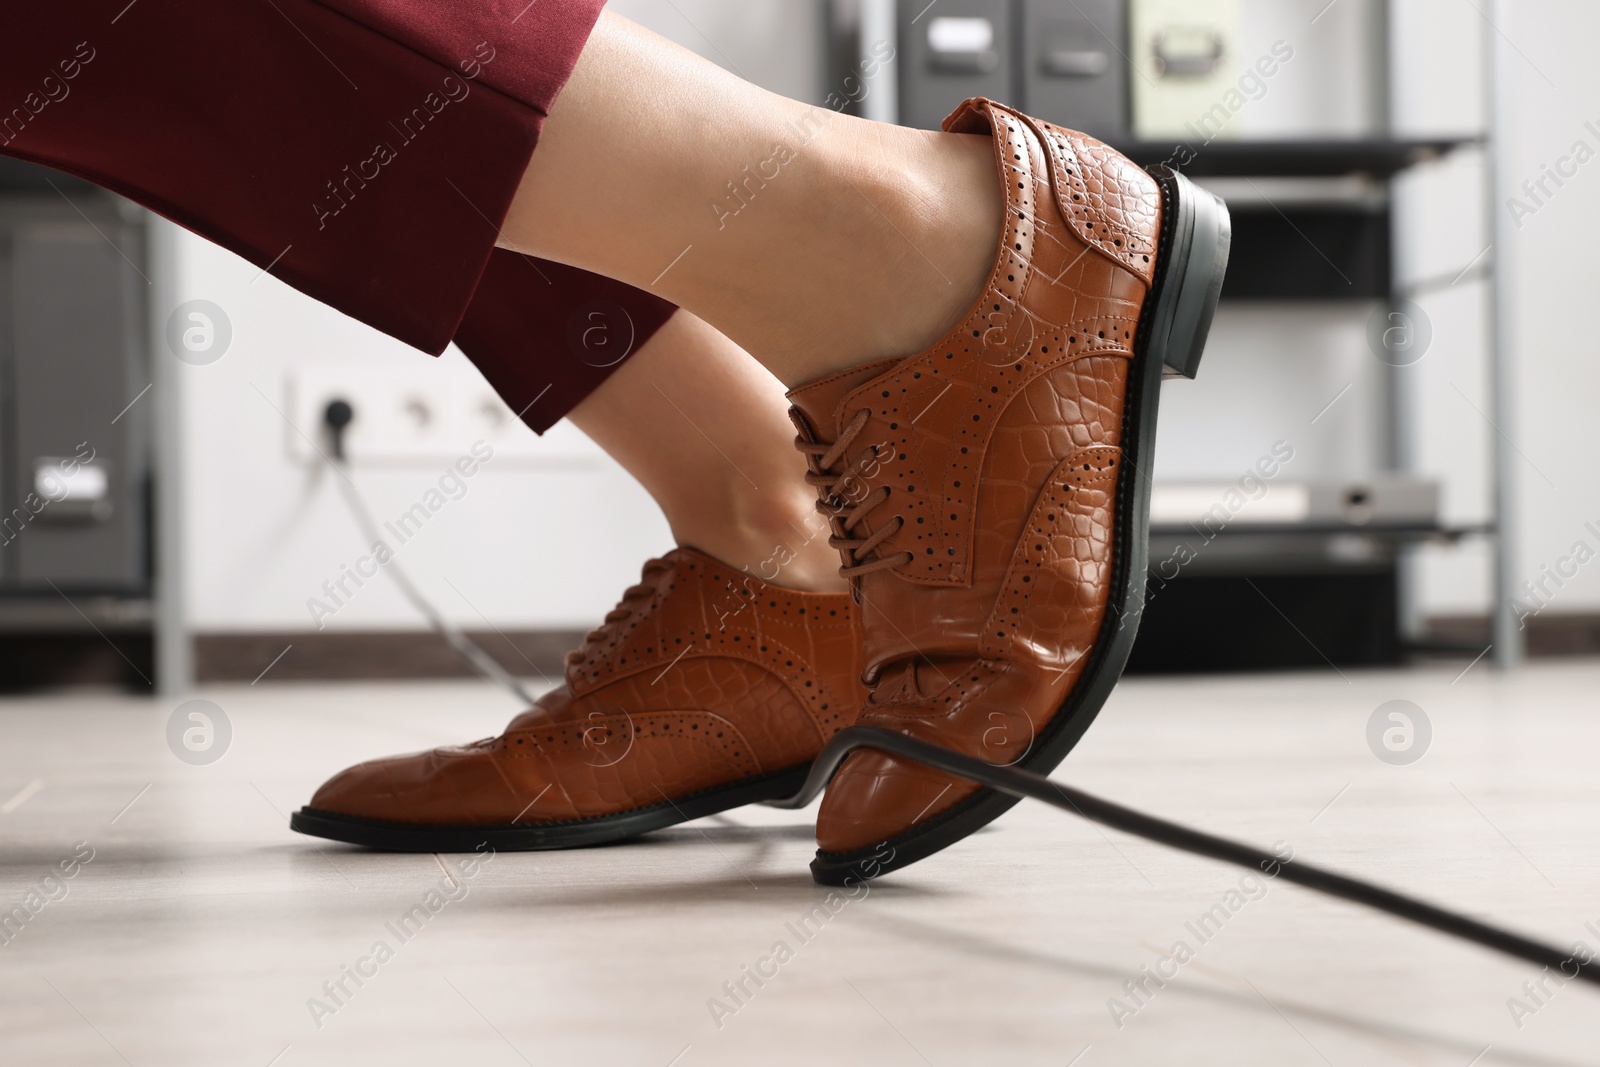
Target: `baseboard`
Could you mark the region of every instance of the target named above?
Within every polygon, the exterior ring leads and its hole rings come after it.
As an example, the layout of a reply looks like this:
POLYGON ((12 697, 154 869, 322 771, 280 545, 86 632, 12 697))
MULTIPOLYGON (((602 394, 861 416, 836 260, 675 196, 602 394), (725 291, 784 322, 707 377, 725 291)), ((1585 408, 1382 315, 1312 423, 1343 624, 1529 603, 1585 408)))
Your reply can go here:
MULTIPOLYGON (((1552 658, 1600 656, 1600 613, 1572 614, 1541 614, 1525 619, 1525 632, 1528 655, 1532 658, 1552 658)), ((1449 642, 1476 647, 1487 647, 1491 640, 1491 623, 1486 615, 1433 617, 1427 621, 1427 632, 1429 640, 1449 642)))
POLYGON ((153 640, 148 631, 114 631, 97 633, 0 633, 0 692, 11 693, 66 687, 118 687, 133 693, 150 694, 155 673, 153 640))
MULTIPOLYGON (((471 677, 476 675, 438 635, 430 632, 366 632, 356 633, 201 634, 195 638, 196 676, 199 682, 308 681, 375 679, 412 679, 471 677)), ((583 631, 492 631, 467 634, 514 676, 559 680, 562 676, 564 655, 582 643, 583 631)))

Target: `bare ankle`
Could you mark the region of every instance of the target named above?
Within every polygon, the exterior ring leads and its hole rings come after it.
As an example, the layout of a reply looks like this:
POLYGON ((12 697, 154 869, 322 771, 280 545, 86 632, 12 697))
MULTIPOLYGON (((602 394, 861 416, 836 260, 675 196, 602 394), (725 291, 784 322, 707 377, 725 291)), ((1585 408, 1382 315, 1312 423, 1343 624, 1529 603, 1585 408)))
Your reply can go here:
POLYGON ((735 498, 725 514, 715 518, 701 512, 677 522, 669 515, 676 539, 777 586, 813 592, 843 592, 848 586, 838 574, 839 554, 828 545, 829 530, 825 521, 816 513, 811 498, 797 494, 769 492, 765 494, 751 492, 735 498))
POLYGON ((868 124, 853 131, 868 140, 836 165, 832 213, 850 215, 842 207, 853 209, 849 292, 830 294, 825 337, 788 331, 796 342, 780 355, 785 365, 773 369, 791 386, 873 360, 913 354, 934 344, 969 313, 991 274, 1003 222, 1004 200, 989 138, 895 129, 889 132, 868 124))
POLYGON ((919 170, 923 184, 912 190, 911 214, 904 224, 919 252, 935 259, 938 287, 929 282, 934 295, 923 305, 908 301, 902 346, 883 355, 913 354, 935 344, 970 312, 992 273, 1003 224, 1005 203, 990 138, 967 135, 929 135, 927 161, 919 170))

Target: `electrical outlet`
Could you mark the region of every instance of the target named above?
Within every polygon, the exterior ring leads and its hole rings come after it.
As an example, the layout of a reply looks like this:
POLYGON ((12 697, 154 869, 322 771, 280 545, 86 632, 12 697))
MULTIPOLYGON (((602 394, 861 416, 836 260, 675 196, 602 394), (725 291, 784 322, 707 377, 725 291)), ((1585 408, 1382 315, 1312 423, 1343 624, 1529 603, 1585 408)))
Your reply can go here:
POLYGON ((562 422, 542 437, 531 432, 476 372, 442 362, 418 369, 332 363, 307 364, 294 368, 288 377, 288 412, 295 427, 286 431, 289 456, 298 463, 321 463, 329 448, 323 415, 330 402, 342 399, 351 405, 355 415, 344 436, 345 454, 351 464, 430 465, 452 462, 480 440, 494 446, 497 464, 510 460, 545 466, 585 466, 598 462, 602 452, 570 424, 562 422))

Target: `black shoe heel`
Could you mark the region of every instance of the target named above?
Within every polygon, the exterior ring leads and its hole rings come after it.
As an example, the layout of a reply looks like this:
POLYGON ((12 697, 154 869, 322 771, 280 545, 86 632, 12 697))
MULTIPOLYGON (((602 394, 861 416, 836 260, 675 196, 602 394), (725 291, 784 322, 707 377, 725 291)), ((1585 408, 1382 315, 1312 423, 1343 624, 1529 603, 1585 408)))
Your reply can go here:
POLYGON ((1195 378, 1221 292, 1231 245, 1231 220, 1224 202, 1165 165, 1149 169, 1162 188, 1168 247, 1161 250, 1166 260, 1156 291, 1149 352, 1163 364, 1163 377, 1195 378))

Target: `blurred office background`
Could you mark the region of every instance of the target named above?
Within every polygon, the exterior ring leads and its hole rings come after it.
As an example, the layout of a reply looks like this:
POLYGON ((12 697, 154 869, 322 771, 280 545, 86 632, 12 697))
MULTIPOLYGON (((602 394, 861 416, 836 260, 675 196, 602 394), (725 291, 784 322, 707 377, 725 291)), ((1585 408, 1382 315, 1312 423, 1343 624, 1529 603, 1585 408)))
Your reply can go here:
MULTIPOLYGON (((1158 457, 1154 562, 1175 561, 1156 577, 1135 664, 1141 670, 1378 664, 1441 656, 1494 660, 1600 651, 1600 484, 1593 471, 1600 444, 1600 361, 1589 313, 1600 270, 1588 247, 1600 231, 1600 72, 1583 51, 1600 35, 1600 9, 1581 3, 1442 0, 613 0, 611 8, 780 93, 876 118, 928 126, 969 93, 987 93, 1106 138, 1145 162, 1174 161, 1230 200, 1238 227, 1235 267, 1199 381, 1167 386, 1158 457), (1218 634, 1215 647, 1175 641, 1178 631, 1218 634)), ((434 675, 465 670, 385 574, 334 601, 325 590, 369 551, 323 457, 322 411, 334 397, 351 402, 350 475, 380 520, 404 514, 479 440, 494 453, 399 553, 405 570, 440 611, 518 674, 556 673, 560 655, 671 540, 647 496, 596 448, 565 424, 540 440, 525 430, 457 351, 434 361, 302 297, 243 261, 82 183, 10 165, 0 171, 0 488, 8 517, 34 492, 51 503, 8 527, 0 553, 0 684, 114 681, 179 690, 190 681, 434 675)))

